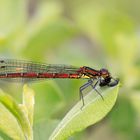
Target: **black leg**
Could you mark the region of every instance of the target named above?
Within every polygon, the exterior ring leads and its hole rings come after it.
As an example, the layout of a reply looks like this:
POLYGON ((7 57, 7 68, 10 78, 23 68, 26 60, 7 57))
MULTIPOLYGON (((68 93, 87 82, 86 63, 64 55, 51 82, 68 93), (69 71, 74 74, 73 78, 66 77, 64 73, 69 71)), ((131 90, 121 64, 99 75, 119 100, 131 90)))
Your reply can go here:
POLYGON ((82 109, 84 105, 85 105, 84 100, 83 92, 82 91, 87 88, 87 87, 92 85, 93 84, 93 80, 89 79, 91 80, 87 80, 89 81, 80 87, 80 90, 79 95, 80 93, 79 97, 80 95, 80 100, 81 100, 83 104, 81 108, 82 109))
POLYGON ((98 95, 100 95, 103 100, 104 100, 104 99, 102 95, 96 88, 97 84, 98 84, 99 80, 93 85, 91 83, 92 88, 96 91, 98 95))
POLYGON ((85 104, 84 101, 83 90, 90 86, 95 90, 97 94, 101 96, 102 100, 104 100, 103 96, 102 95, 96 88, 96 87, 98 83, 99 81, 100 83, 100 79, 98 79, 96 83, 93 85, 93 81, 95 80, 91 79, 89 80, 87 80, 89 81, 80 87, 80 90, 79 95, 80 93, 79 97, 80 95, 80 100, 81 100, 83 104, 81 108, 82 109, 85 104))

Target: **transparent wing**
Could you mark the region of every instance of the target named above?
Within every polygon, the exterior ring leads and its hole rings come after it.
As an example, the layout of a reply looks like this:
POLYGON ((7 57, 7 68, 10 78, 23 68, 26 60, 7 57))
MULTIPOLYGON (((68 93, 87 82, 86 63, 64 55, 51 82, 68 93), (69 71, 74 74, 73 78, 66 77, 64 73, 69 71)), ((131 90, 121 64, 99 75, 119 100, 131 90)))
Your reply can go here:
POLYGON ((64 73, 68 74, 71 73, 71 74, 76 72, 79 69, 75 67, 70 65, 60 65, 50 64, 40 63, 29 61, 19 60, 7 59, 5 60, 0 60, 0 75, 5 75, 5 77, 0 79, 6 81, 22 82, 26 82, 42 80, 43 80, 47 78, 28 77, 24 78, 26 77, 16 77, 12 78, 6 77, 7 74, 14 73, 33 73, 31 72, 36 73, 64 73))

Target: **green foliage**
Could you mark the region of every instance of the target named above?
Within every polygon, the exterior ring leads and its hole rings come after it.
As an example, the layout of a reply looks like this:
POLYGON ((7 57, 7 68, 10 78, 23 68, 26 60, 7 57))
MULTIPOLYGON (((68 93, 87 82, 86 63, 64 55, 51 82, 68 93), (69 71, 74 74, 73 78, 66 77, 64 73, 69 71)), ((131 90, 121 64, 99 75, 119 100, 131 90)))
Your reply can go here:
MULTIPOLYGON (((93 91, 84 97, 85 105, 81 110, 82 103, 80 100, 69 112, 54 131, 49 139, 52 140, 62 140, 67 138, 77 131, 80 131, 89 126, 97 122, 103 118, 111 109, 116 101, 118 90, 119 84, 118 86, 108 89, 105 90, 103 94, 104 100, 102 100, 102 99, 99 95, 95 96, 95 94, 93 91)), ((18 105, 10 96, 6 94, 1 91, 0 94, 0 131, 6 135, 14 140, 33 140, 33 132, 32 128, 33 124, 34 101, 34 94, 33 90, 32 90, 25 85, 24 87, 23 94, 23 104, 18 105)))
POLYGON ((18 105, 10 96, 6 94, 1 91, 0 92, 0 131, 5 134, 10 138, 14 140, 24 140, 28 139, 29 140, 33 140, 32 124, 33 122, 33 110, 34 98, 33 91, 26 86, 25 85, 24 90, 25 90, 23 94, 23 104, 18 105))
POLYGON ((70 110, 57 127, 49 139, 52 140, 61 140, 66 139, 74 133, 80 131, 93 124, 94 124, 102 119, 111 109, 115 103, 118 94, 118 90, 119 84, 118 86, 108 89, 105 90, 103 94, 104 100, 98 95, 98 96, 93 95, 96 94, 94 90, 89 93, 89 94, 85 96, 84 100, 85 102, 85 106, 82 108, 81 109, 82 103, 80 100, 71 110, 70 110))

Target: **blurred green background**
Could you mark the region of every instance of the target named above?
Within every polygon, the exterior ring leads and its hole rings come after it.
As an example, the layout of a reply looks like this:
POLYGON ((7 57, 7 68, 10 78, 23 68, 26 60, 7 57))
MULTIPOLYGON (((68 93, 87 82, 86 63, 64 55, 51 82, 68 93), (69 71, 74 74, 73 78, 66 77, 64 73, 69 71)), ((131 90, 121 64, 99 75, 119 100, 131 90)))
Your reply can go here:
MULTIPOLYGON (((105 67, 111 72, 114 77, 119 77, 121 82, 121 86, 118 99, 116 104, 112 111, 107 115, 105 119, 81 132, 74 135, 70 140, 97 140, 101 139, 108 140, 140 140, 140 92, 139 94, 140 86, 140 37, 140 14, 139 9, 140 1, 136 0, 123 1, 119 0, 112 0, 108 1, 100 0, 87 0, 89 1, 79 0, 72 1, 64 0, 10 0, 0 0, 0 58, 6 58, 23 59, 27 60, 38 61, 55 64, 70 64, 76 66, 81 66, 86 65, 98 69, 105 67)), ((59 122, 69 110, 79 99, 79 87, 87 81, 84 80, 51 80, 42 82, 30 84, 30 87, 34 89, 36 102, 35 107, 34 130, 34 140, 46 140, 59 122)), ((17 102, 21 102, 22 94, 22 85, 6 83, 1 83, 0 86, 3 90, 11 94, 17 102)))

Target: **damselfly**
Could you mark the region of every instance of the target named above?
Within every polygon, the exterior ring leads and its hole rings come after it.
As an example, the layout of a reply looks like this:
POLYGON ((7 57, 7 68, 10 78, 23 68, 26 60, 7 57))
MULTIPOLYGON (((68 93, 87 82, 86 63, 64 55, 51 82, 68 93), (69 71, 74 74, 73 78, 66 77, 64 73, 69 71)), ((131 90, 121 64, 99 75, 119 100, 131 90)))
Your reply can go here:
POLYGON ((15 82, 19 81, 26 82, 35 81, 39 80, 52 78, 53 79, 57 78, 78 79, 88 79, 87 83, 86 83, 80 87, 79 91, 80 95, 80 98, 82 101, 84 107, 84 103, 83 90, 90 86, 100 95, 103 100, 103 97, 100 92, 96 89, 97 83, 101 87, 105 86, 112 87, 117 85, 119 81, 118 79, 114 79, 110 74, 107 69, 104 69, 96 70, 92 68, 85 66, 80 67, 76 67, 69 65, 60 65, 50 64, 36 63, 36 62, 17 60, 7 59, 5 60, 0 60, 0 80, 11 81, 15 81, 15 82))

